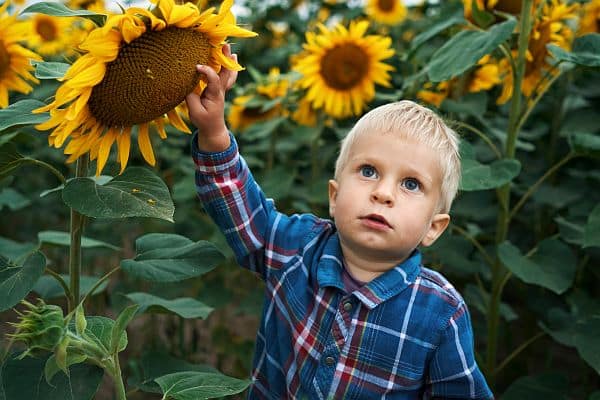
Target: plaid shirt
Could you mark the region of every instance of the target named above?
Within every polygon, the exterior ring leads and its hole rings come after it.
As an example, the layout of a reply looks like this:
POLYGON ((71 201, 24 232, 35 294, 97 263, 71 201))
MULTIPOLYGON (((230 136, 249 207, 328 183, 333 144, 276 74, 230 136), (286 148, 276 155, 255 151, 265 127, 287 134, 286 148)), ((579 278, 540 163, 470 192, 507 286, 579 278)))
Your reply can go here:
POLYGON ((342 255, 338 235, 332 222, 307 214, 287 216, 277 211, 270 199, 266 199, 240 155, 233 137, 230 148, 221 153, 205 153, 198 150, 195 134, 192 140, 192 152, 196 167, 196 183, 199 196, 205 208, 223 232, 240 265, 258 274, 266 283, 265 302, 254 355, 252 381, 249 391, 249 399, 424 399, 437 398, 490 399, 492 395, 474 359, 473 335, 467 306, 455 288, 440 274, 422 266, 420 252, 416 250, 407 260, 351 293, 346 293, 342 280, 342 255))

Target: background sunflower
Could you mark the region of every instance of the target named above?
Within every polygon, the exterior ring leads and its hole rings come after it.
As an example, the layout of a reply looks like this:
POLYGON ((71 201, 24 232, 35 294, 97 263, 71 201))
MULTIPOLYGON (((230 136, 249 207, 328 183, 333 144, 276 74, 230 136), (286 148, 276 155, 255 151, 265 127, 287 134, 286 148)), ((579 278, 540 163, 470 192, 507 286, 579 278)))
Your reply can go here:
POLYGON ((35 68, 31 65, 30 60, 41 60, 40 56, 32 51, 20 45, 19 42, 26 40, 31 36, 31 32, 27 24, 17 20, 16 16, 7 14, 9 1, 5 1, 0 7, 0 108, 6 108, 9 104, 9 91, 13 91, 25 94, 30 93, 33 89, 30 83, 40 83, 30 72, 35 68))
POLYGON ((387 25, 396 25, 403 21, 406 17, 407 13, 407 9, 401 0, 367 0, 365 7, 365 12, 373 21, 387 25))
POLYGON ((321 24, 318 25, 319 33, 307 32, 303 57, 298 57, 293 69, 303 75, 298 82, 299 86, 306 90, 306 98, 315 109, 323 109, 327 114, 337 118, 341 118, 360 114, 368 102, 372 100, 375 94, 374 85, 378 84, 386 87, 390 86, 390 71, 395 70, 392 66, 381 61, 394 55, 394 51, 391 47, 391 38, 378 35, 365 35, 370 23, 366 21, 352 21, 347 28, 340 24, 330 29, 321 24))

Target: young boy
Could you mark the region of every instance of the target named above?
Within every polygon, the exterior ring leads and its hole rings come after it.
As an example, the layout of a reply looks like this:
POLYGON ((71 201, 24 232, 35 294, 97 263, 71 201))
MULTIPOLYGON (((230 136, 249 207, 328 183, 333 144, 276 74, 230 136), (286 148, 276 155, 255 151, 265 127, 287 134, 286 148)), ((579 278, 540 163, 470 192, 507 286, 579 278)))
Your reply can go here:
MULTIPOLYGON (((467 306, 458 292, 443 276, 422 266, 418 245, 429 246, 443 233, 450 220, 448 211, 458 186, 460 171, 457 136, 433 112, 407 100, 376 108, 361 118, 343 141, 333 180, 329 182, 329 209, 334 222, 308 214, 288 216, 278 212, 270 199, 266 199, 250 172, 224 122, 224 95, 236 80, 237 73, 224 69, 218 74, 207 66, 198 66, 197 70, 206 76, 208 84, 202 96, 188 95, 187 100, 191 119, 198 130, 191 143, 195 162, 197 190, 205 208, 225 235, 240 265, 257 273, 266 282, 265 303, 257 339, 249 399, 428 399, 435 398, 490 399, 492 395, 474 359, 473 336, 467 306)), ((226 45, 224 53, 236 60, 226 45)))

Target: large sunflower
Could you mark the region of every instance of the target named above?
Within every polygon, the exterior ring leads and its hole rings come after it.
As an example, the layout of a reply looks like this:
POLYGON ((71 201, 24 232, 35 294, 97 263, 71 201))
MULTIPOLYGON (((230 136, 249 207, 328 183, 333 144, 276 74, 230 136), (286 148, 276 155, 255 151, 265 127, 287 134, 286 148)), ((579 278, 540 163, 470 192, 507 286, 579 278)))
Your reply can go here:
POLYGON ((408 11, 401 0, 368 0, 365 6, 365 13, 374 21, 387 25, 396 25, 405 19, 408 11))
POLYGON ((222 46, 227 36, 250 37, 257 34, 237 26, 230 10, 234 0, 224 0, 217 14, 213 7, 202 12, 190 2, 179 6, 172 0, 160 0, 153 12, 135 7, 124 10, 123 14, 109 16, 103 27, 92 30, 80 47, 85 53, 67 71, 52 103, 34 112, 50 111, 50 120, 35 127, 41 130, 54 129, 49 136, 49 144, 59 149, 70 138, 64 152, 70 156, 66 162, 71 162, 89 151, 92 160, 97 159, 96 174, 100 174, 106 163, 112 146, 116 141, 121 173, 127 165, 132 133, 137 132, 137 142, 143 158, 151 165, 156 164, 150 138, 150 128, 154 128, 162 139, 166 138, 165 124, 169 123, 179 130, 190 133, 176 108, 192 90, 199 94, 204 86, 195 68, 197 64, 209 65, 218 72, 222 66, 234 70, 242 70, 240 65, 222 53, 222 46))
POLYGON ((19 42, 28 37, 29 33, 28 27, 25 23, 17 21, 16 16, 9 15, 6 11, 10 2, 6 0, 0 8, 0 108, 4 108, 8 106, 9 102, 9 91, 14 91, 25 94, 31 92, 32 88, 27 81, 38 84, 38 80, 31 74, 33 67, 30 63, 30 60, 42 60, 39 55, 19 45, 19 42))
POLYGON ((375 95, 375 84, 390 87, 390 73, 393 67, 380 61, 392 56, 395 52, 391 47, 391 38, 378 35, 365 35, 369 25, 367 21, 352 21, 347 29, 339 23, 331 30, 321 24, 317 25, 321 33, 306 32, 303 57, 297 59, 293 69, 302 74, 298 82, 301 88, 307 89, 306 98, 315 109, 323 108, 326 113, 336 118, 342 118, 360 114, 366 105, 375 95))

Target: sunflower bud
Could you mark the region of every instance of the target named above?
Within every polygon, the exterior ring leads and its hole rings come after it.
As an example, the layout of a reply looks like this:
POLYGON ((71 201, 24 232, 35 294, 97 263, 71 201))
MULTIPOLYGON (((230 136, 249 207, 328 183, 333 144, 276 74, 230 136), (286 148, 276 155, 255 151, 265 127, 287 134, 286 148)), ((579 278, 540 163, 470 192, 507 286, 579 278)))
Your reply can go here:
POLYGON ((62 309, 58 306, 45 304, 43 300, 39 299, 36 306, 24 300, 21 303, 28 308, 24 311, 19 313, 19 323, 12 324, 16 329, 15 333, 10 335, 16 340, 24 342, 27 347, 27 351, 20 356, 23 357, 37 350, 41 350, 54 351, 56 347, 62 340, 66 332, 66 328, 62 309))

